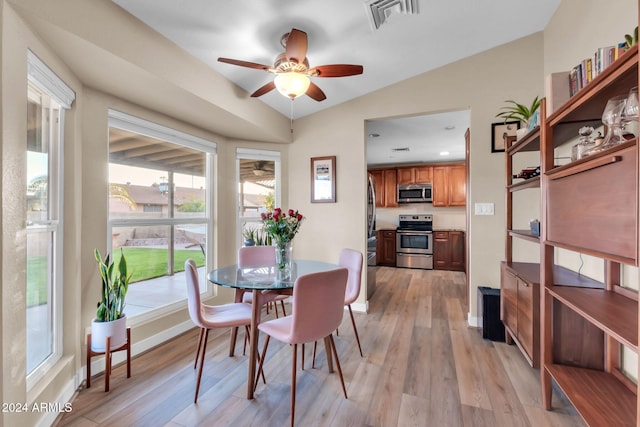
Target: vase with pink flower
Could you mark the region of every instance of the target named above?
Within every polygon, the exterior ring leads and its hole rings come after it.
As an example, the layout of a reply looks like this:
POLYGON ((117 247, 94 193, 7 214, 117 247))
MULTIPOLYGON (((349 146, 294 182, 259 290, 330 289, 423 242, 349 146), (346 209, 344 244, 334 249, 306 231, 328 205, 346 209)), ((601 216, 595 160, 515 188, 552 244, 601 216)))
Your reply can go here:
POLYGON ((278 271, 278 277, 282 280, 286 280, 291 277, 292 265, 292 241, 299 230, 301 223, 304 218, 297 210, 290 209, 285 213, 281 208, 276 208, 271 212, 261 214, 264 230, 271 238, 276 250, 276 264, 278 271))

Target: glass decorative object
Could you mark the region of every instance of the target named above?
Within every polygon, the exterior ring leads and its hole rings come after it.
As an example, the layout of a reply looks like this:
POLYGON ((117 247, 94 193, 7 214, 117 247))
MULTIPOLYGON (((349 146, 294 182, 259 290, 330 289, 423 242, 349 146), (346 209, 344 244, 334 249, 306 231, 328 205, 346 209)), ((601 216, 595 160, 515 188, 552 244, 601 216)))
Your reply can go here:
POLYGON ((580 128, 578 133, 580 134, 579 142, 572 147, 571 160, 573 161, 578 160, 586 156, 584 155, 596 145, 591 136, 594 130, 594 128, 590 126, 585 126, 580 128))
POLYGON ((634 138, 638 136, 638 115, 639 111, 638 100, 638 86, 632 88, 629 92, 627 96, 624 114, 624 120, 626 125, 624 137, 628 139, 634 138))
POLYGON ((275 240, 274 244, 276 248, 276 256, 277 278, 280 280, 288 280, 291 276, 293 259, 292 246, 292 241, 275 240))
POLYGON ((587 152, 586 155, 592 155, 598 153, 616 145, 624 142, 627 140, 624 136, 624 128, 625 124, 624 115, 626 105, 627 95, 623 95, 610 98, 605 107, 602 117, 602 121, 605 125, 607 130, 603 143, 594 147, 587 152))

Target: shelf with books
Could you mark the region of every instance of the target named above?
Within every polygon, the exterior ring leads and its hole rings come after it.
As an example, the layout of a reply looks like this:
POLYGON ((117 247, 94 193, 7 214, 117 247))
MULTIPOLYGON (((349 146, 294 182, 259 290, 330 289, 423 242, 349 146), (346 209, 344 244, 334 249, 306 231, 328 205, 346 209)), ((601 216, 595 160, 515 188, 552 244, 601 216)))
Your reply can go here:
POLYGON ((624 374, 628 368, 623 365, 623 351, 638 354, 638 293, 623 287, 623 265, 638 266, 639 224, 638 144, 635 138, 604 151, 564 165, 556 165, 553 158, 578 137, 578 129, 583 126, 600 127, 607 100, 616 96, 625 95, 639 83, 638 47, 634 45, 550 115, 545 122, 540 143, 542 172, 541 195, 543 231, 540 241, 540 275, 541 297, 540 303, 542 371, 541 379, 543 407, 551 410, 552 378, 558 384, 588 425, 636 425, 640 401, 637 385, 624 374), (556 262, 566 262, 582 254, 592 256, 591 265, 597 268, 597 259, 601 263, 603 281, 593 281, 573 270, 558 271, 556 262), (572 335, 562 336, 556 331, 570 331, 572 335))
POLYGON ((599 48, 595 51, 593 56, 585 59, 570 70, 569 75, 569 83, 570 97, 576 94, 590 83, 622 56, 627 51, 626 42, 622 42, 615 46, 608 46, 599 48))

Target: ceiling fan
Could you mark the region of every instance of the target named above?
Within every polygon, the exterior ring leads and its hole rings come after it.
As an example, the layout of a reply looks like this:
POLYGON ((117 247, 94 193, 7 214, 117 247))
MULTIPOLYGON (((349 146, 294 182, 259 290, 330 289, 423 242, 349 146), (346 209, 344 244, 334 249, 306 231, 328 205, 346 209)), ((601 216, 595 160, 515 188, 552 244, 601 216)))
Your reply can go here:
MULTIPOLYGON (((259 176, 263 176, 267 174, 273 175, 274 171, 273 167, 269 167, 266 161, 259 160, 254 163, 252 171, 254 175, 259 176)), ((271 162, 268 164, 272 164, 271 162)))
POLYGON ((316 85, 308 77, 341 77, 362 74, 364 68, 360 65, 340 64, 324 65, 311 68, 306 57, 308 42, 306 32, 293 28, 290 32, 283 35, 280 42, 286 51, 276 57, 273 67, 261 64, 228 58, 218 58, 219 62, 256 69, 264 70, 276 74, 275 79, 256 90, 250 97, 258 97, 276 89, 285 96, 294 99, 301 95, 305 94, 316 101, 321 101, 327 98, 324 92, 316 85))

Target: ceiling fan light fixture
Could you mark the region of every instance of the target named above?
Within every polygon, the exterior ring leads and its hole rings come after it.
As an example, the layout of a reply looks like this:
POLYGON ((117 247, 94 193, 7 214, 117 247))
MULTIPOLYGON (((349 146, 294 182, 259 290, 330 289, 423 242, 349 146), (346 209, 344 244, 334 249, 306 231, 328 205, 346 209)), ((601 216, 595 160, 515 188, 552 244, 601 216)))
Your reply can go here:
POLYGON ((293 100, 294 99, 306 93, 310 85, 310 78, 306 75, 294 72, 286 72, 284 73, 278 73, 274 81, 277 90, 283 95, 293 100))

